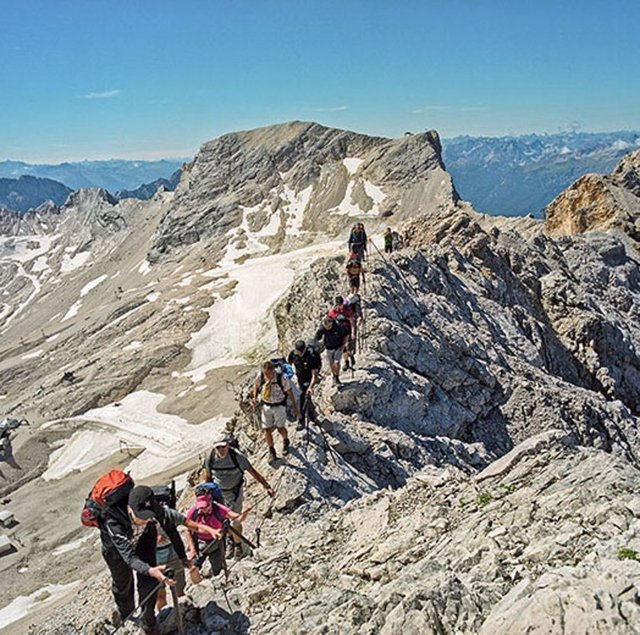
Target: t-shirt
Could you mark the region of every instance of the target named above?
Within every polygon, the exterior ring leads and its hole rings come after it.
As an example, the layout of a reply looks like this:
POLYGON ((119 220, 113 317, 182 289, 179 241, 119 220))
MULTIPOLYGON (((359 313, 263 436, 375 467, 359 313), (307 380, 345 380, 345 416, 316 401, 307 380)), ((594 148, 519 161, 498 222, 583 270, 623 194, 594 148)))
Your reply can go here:
MULTIPOLYGON (((223 525, 223 521, 229 514, 229 508, 213 501, 213 506, 217 507, 220 519, 213 510, 209 513, 201 513, 195 506, 191 507, 187 513, 187 518, 195 522, 205 525, 214 529, 222 529, 223 525)), ((199 539, 207 541, 212 540, 211 534, 200 532, 195 532, 199 539)))
POLYGON ((327 331, 323 325, 317 332, 315 338, 317 340, 324 339, 325 348, 329 350, 336 350, 342 346, 345 338, 345 334, 337 321, 334 321, 331 329, 327 331))
MULTIPOLYGON (((157 523, 157 560, 158 564, 165 564, 170 558, 172 550, 172 544, 171 539, 165 531, 163 527, 162 523, 157 523)), ((170 527, 175 528, 179 525, 184 525, 187 519, 185 515, 178 511, 163 505, 165 524, 170 527)))
POLYGON ((245 471, 251 468, 251 463, 243 453, 236 449, 230 447, 225 457, 221 459, 217 454, 214 448, 211 453, 208 463, 208 470, 213 478, 219 485, 222 490, 233 490, 240 486, 243 481, 245 471), (239 467, 236 466, 231 456, 232 451, 234 454, 239 467))
POLYGON ((313 370, 321 370, 321 361, 320 356, 311 352, 307 347, 302 355, 293 350, 288 357, 288 363, 292 364, 295 368, 298 381, 301 384, 307 384, 311 381, 313 374, 313 370))
POLYGON ((286 402, 286 392, 292 388, 288 378, 282 373, 274 372, 272 380, 269 380, 261 371, 258 375, 258 381, 261 382, 260 395, 261 400, 264 404, 273 405, 284 405, 286 402))

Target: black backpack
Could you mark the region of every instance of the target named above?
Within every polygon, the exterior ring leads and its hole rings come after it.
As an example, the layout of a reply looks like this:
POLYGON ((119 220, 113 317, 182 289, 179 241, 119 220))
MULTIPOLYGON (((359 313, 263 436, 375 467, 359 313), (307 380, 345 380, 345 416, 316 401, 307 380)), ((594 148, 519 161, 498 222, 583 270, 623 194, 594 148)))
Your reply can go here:
POLYGON ((175 481, 173 479, 169 485, 157 485, 151 486, 154 496, 156 502, 160 504, 165 505, 172 509, 176 509, 177 499, 175 481))

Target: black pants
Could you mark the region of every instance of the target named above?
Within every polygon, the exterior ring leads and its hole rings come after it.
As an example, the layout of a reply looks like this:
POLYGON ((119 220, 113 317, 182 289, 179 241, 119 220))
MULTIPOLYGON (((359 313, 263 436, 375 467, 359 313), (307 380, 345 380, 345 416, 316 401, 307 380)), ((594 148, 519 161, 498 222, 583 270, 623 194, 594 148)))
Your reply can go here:
POLYGON ((392 253, 393 249, 393 248, 392 244, 387 245, 386 243, 385 245, 385 253, 392 253))
POLYGON ((299 402, 299 408, 301 415, 301 419, 304 423, 306 419, 305 405, 306 407, 306 396, 308 388, 309 388, 310 382, 299 382, 300 393, 299 402))
MULTIPOLYGON (((115 549, 102 549, 102 555, 109 568, 112 579, 112 591, 120 615, 123 620, 132 613, 135 607, 134 594, 133 572, 115 549)), ((147 601, 142 611, 142 627, 146 630, 153 628, 156 623, 155 614, 156 590, 147 601)), ((158 584, 157 580, 149 576, 136 573, 138 592, 138 602, 142 601, 158 584)), ((151 561, 140 554, 146 562, 155 563, 155 548, 151 561)))
MULTIPOLYGON (((211 567, 211 572, 212 576, 218 575, 225 567, 225 547, 224 540, 219 540, 207 541, 198 538, 196 544, 198 553, 201 554, 205 553, 209 560, 211 567)), ((225 540, 232 540, 228 535, 225 540)))

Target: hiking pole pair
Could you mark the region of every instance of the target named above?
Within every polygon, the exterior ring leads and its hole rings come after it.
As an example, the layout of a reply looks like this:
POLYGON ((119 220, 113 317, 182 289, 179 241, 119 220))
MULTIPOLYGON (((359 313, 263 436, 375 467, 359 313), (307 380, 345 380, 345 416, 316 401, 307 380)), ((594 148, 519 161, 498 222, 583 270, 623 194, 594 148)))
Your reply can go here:
POLYGON ((307 396, 305 404, 305 416, 308 421, 312 421, 318 428, 323 439, 324 443, 325 449, 333 459, 335 464, 337 465, 337 461, 333 454, 335 451, 330 445, 327 438, 324 430, 320 424, 317 419, 316 412, 314 407, 310 396, 307 396))

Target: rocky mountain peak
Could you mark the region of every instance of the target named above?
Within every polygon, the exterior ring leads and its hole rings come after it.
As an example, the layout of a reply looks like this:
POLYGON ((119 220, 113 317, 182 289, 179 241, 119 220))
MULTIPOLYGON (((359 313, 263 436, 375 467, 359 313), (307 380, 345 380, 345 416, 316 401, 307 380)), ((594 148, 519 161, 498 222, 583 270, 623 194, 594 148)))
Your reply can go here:
POLYGON ((592 230, 611 231, 619 231, 633 239, 636 243, 640 243, 640 150, 625 156, 610 175, 587 174, 579 179, 552 201, 546 209, 545 231, 552 236, 576 234, 592 230))
POLYGON ((201 241, 214 243, 214 249, 227 242, 233 245, 254 244, 256 253, 272 253, 308 244, 320 236, 335 237, 357 221, 364 221, 373 229, 421 213, 427 213, 456 201, 458 197, 450 177, 443 167, 439 137, 434 131, 391 140, 327 127, 311 122, 292 122, 249 131, 228 134, 204 144, 192 164, 185 171, 172 206, 160 225, 150 257, 154 261, 173 248, 201 241))

